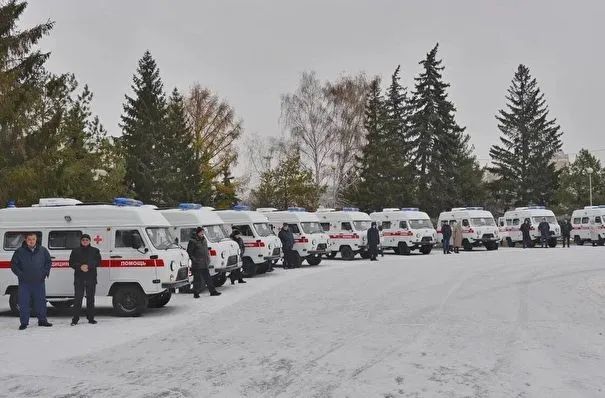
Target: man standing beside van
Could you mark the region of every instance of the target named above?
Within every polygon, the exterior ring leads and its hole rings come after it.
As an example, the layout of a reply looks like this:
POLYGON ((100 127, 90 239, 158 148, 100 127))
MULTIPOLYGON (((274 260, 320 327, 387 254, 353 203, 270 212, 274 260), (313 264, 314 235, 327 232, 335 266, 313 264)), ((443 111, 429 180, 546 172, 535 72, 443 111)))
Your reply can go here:
POLYGON ((377 261, 378 250, 378 246, 380 242, 380 234, 376 222, 372 222, 370 230, 369 228, 367 234, 368 247, 371 261, 377 261))
POLYGON ((565 219, 563 223, 561 225, 561 233, 563 241, 563 247, 566 247, 566 243, 568 248, 570 247, 570 240, 572 228, 572 226, 569 219, 565 219))
POLYGON ((526 218, 523 223, 520 227, 520 231, 522 232, 523 246, 523 248, 528 248, 531 246, 530 229, 531 225, 530 224, 530 220, 526 218))
POLYGON ((452 236, 452 229, 447 220, 444 220, 441 227, 443 239, 442 241, 443 251, 444 254, 451 254, 450 244, 450 240, 452 236))
POLYGON ((289 229, 289 225, 285 222, 278 234, 278 236, 282 243, 282 247, 284 254, 284 268, 293 268, 297 266, 297 264, 294 264, 293 258, 293 254, 294 238, 293 233, 289 229))
POLYGON ((211 296, 218 296, 222 294, 215 289, 209 271, 210 257, 206 238, 205 237, 205 230, 201 227, 197 227, 195 235, 188 243, 187 252, 191 260, 191 270, 194 278, 193 283, 194 298, 199 299, 202 285, 201 279, 203 278, 211 296))
MULTIPOLYGON (((241 233, 237 228, 233 227, 231 232, 230 238, 237 243, 240 249, 240 256, 243 262, 243 256, 245 249, 245 245, 241 237, 241 233)), ((232 286, 236 280, 240 283, 247 283, 243 278, 243 274, 241 268, 231 271, 229 276, 231 281, 232 286)))
POLYGON ((27 234, 21 247, 16 250, 11 261, 11 269, 18 279, 18 300, 20 316, 20 325, 19 330, 24 330, 28 327, 30 314, 30 299, 33 296, 39 326, 48 327, 53 325, 47 321, 47 314, 45 284, 45 280, 49 275, 52 263, 51 257, 49 251, 44 247, 38 244, 37 239, 37 235, 34 231, 27 234))
POLYGON ((543 248, 547 248, 548 246, 548 239, 550 231, 550 226, 548 222, 547 223, 546 218, 542 218, 542 220, 539 225, 538 228, 541 234, 541 247, 543 248))
POLYGON ((90 324, 96 324, 95 315, 95 305, 94 300, 97 281, 97 269, 101 264, 101 255, 99 249, 91 246, 91 237, 87 234, 83 234, 80 239, 80 247, 73 249, 69 261, 70 267, 74 269, 74 288, 75 292, 73 316, 71 326, 74 326, 78 324, 82 306, 82 301, 85 294, 86 296, 86 316, 90 324))

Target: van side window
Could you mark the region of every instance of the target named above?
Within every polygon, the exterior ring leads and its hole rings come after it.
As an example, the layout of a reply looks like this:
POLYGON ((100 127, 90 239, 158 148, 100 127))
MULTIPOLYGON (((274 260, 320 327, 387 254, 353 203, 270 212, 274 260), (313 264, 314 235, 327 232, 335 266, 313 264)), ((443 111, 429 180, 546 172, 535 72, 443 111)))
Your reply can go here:
POLYGON ((351 231, 353 230, 350 222, 342 222, 341 225, 341 229, 347 231, 351 231))
POLYGON ((596 216, 595 219, 595 223, 599 224, 603 223, 602 222, 601 216, 596 216))
POLYGON ((187 242, 194 237, 195 232, 196 228, 182 228, 180 234, 180 242, 187 242))
MULTIPOLYGON (((26 235, 30 231, 7 231, 4 236, 3 245, 3 249, 7 251, 14 251, 20 247, 21 247, 26 235)), ((38 231, 35 231, 37 237, 37 241, 41 243, 42 237, 42 233, 38 231)))
POLYGON ((48 248, 56 250, 70 250, 76 248, 80 246, 80 238, 82 234, 82 231, 76 230, 70 231, 50 231, 48 238, 48 248))
POLYGON ((463 219, 462 224, 464 227, 468 227, 470 224, 469 225, 469 220, 467 219, 463 219))
POLYGON ((245 225, 234 225, 234 227, 238 229, 240 232, 242 236, 253 237, 254 237, 254 234, 251 228, 248 224, 243 224, 245 225))
POLYGON ((573 224, 580 224, 581 222, 581 218, 577 217, 579 218, 574 218, 573 220, 573 224))
POLYGON ((399 226, 399 228, 404 229, 408 229, 407 221, 400 221, 399 226))
POLYGON ((589 222, 589 217, 583 217, 581 221, 582 224, 588 224, 589 222))
POLYGON ((134 241, 137 241, 144 245, 143 240, 138 230, 116 230, 115 241, 115 248, 133 248, 134 241))
POLYGON ((383 221, 381 224, 382 228, 386 229, 390 229, 391 227, 391 221, 383 221))
POLYGON ((516 218, 512 220, 512 225, 515 226, 519 225, 520 223, 520 219, 516 218))
POLYGON ((290 231, 294 234, 300 234, 300 230, 297 224, 288 224, 290 231))
POLYGON ((325 233, 326 232, 330 231, 330 223, 328 222, 324 222, 326 223, 320 223, 321 226, 325 233))
POLYGON ((513 225, 513 220, 511 219, 506 219, 506 225, 509 226, 513 225))

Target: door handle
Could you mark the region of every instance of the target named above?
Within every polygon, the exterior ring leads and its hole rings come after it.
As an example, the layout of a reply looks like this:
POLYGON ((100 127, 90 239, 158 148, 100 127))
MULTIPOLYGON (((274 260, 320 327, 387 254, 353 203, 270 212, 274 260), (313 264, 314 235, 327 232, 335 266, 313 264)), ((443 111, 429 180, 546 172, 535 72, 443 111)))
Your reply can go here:
POLYGON ((111 258, 124 258, 120 255, 113 255, 111 256, 109 257, 111 258))

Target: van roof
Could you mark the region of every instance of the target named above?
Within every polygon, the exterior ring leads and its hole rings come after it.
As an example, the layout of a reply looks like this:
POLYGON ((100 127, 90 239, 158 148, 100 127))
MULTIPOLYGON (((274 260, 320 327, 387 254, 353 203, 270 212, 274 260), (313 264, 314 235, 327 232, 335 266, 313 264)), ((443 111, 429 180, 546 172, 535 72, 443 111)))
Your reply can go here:
POLYGON ((229 224, 252 223, 268 223, 268 218, 262 213, 256 211, 242 210, 220 210, 215 212, 224 222, 229 224))
POLYGON ((319 222, 318 216, 314 213, 303 211, 273 211, 269 212, 262 212, 268 219, 270 221, 274 223, 277 222, 319 222))
POLYGON ((369 215, 374 220, 397 220, 420 219, 430 219, 429 215, 425 212, 416 210, 411 211, 384 209, 388 211, 374 212, 369 215))
POLYGON ((360 221, 371 221, 370 216, 366 213, 361 212, 357 211, 350 211, 323 211, 315 213, 320 220, 339 221, 339 220, 360 221))
POLYGON ((552 210, 547 209, 543 208, 536 208, 532 209, 522 208, 520 209, 510 210, 506 212, 505 211, 504 217, 507 217, 511 215, 517 214, 525 216, 525 217, 530 216, 555 216, 552 210))
POLYGON ((439 220, 440 220, 446 217, 453 217, 451 216, 460 217, 467 217, 471 218, 476 217, 487 217, 494 218, 491 212, 484 210, 456 210, 454 211, 446 211, 439 214, 439 220))
POLYGON ((219 216, 216 212, 208 209, 200 208, 198 209, 171 209, 161 210, 160 213, 169 221, 172 226, 198 226, 219 225, 223 225, 224 221, 219 216))
POLYGON ((171 226, 160 212, 148 207, 101 205, 89 205, 85 206, 67 205, 68 206, 44 207, 25 207, 0 209, 0 226, 4 228, 23 228, 58 227, 68 227, 75 226, 79 227, 134 226, 171 226))

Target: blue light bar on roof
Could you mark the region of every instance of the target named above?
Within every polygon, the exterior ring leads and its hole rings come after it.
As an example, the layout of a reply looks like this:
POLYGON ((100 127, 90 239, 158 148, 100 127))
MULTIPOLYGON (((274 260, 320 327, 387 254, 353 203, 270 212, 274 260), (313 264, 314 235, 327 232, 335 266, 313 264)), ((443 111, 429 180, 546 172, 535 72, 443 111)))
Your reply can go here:
POLYGON ((202 207, 202 205, 201 204, 191 203, 180 203, 178 207, 179 209, 184 210, 197 209, 201 209, 202 207))
POLYGON ((286 210, 293 212, 306 212, 306 209, 302 207, 288 207, 288 209, 286 210))
POLYGON ((401 208, 401 211, 419 211, 419 208, 401 208))
POLYGON ((9 200, 7 203, 7 208, 16 208, 16 205, 14 200, 9 200))
POLYGON ((546 207, 544 206, 535 205, 531 205, 526 208, 531 209, 546 209, 546 207))
POLYGON ((143 206, 143 202, 142 201, 130 198, 126 198, 118 197, 119 198, 114 198, 113 203, 114 205, 119 206, 134 206, 138 207, 143 206))
POLYGON ((236 205, 232 207, 233 210, 242 211, 247 211, 249 210, 249 206, 245 205, 236 205))
POLYGON ((351 207, 345 207, 341 210, 345 211, 356 212, 360 211, 359 210, 359 208, 351 207))

